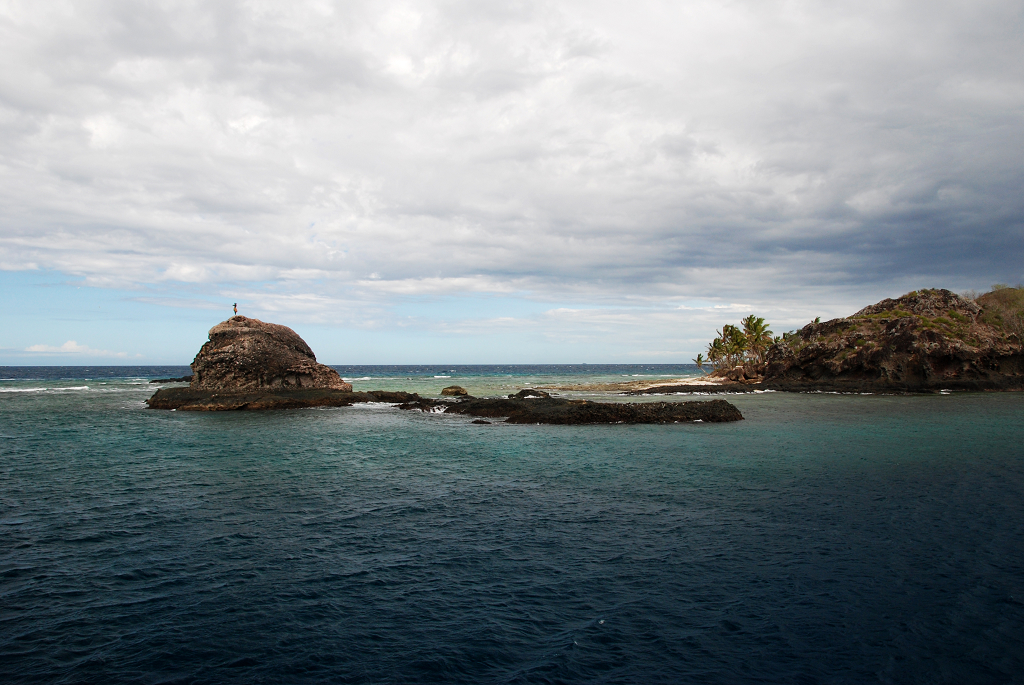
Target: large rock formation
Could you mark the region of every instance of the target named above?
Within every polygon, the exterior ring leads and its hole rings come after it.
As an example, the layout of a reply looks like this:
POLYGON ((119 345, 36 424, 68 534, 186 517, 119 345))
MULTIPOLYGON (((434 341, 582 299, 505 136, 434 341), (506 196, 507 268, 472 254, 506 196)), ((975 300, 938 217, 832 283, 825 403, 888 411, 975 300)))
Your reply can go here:
POLYGON ((946 389, 1024 389, 1024 341, 1016 321, 1016 310, 1001 303, 1009 297, 994 291, 972 301, 945 289, 914 291, 896 299, 887 299, 864 308, 850 317, 808 324, 793 336, 769 349, 762 387, 794 390, 805 389, 826 389, 860 391, 924 391, 946 389))
POLYGON ((191 364, 194 374, 189 388, 196 390, 242 392, 325 389, 351 392, 352 385, 343 381, 335 370, 317 362, 314 354, 305 341, 290 328, 241 316, 235 316, 211 328, 208 341, 202 347, 191 364))

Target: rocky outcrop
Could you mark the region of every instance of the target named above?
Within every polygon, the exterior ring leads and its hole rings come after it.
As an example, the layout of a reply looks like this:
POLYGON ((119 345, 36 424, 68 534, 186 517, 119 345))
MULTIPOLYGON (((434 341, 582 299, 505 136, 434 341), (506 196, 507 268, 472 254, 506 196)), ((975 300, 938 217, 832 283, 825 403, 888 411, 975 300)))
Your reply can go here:
POLYGON ((528 390, 503 398, 472 398, 450 401, 421 398, 400 405, 400 409, 415 410, 436 413, 462 414, 482 418, 504 418, 507 423, 520 424, 555 424, 564 425, 624 423, 629 424, 653 424, 707 422, 725 422, 742 420, 743 416, 735 406, 724 400, 685 402, 649 402, 609 403, 555 398, 535 390, 528 390))
POLYGON ((469 394, 465 389, 460 386, 449 386, 441 389, 441 396, 465 396, 469 394))
POLYGON ((242 316, 235 316, 211 328, 208 341, 202 347, 191 365, 193 372, 190 387, 195 390, 243 392, 312 389, 328 389, 340 391, 352 391, 352 386, 344 381, 335 370, 317 362, 314 354, 304 340, 288 327, 242 316))
POLYGON ((146 401, 151 409, 191 411, 224 411, 247 410, 285 409, 316 407, 339 407, 368 402, 405 403, 420 400, 419 395, 412 393, 383 391, 353 392, 331 389, 296 389, 273 391, 214 391, 182 387, 161 389, 146 401))
MULTIPOLYGON (((660 423, 737 421, 743 418, 735 406, 723 400, 700 402, 605 403, 555 398, 530 391, 506 398, 479 399, 470 397, 445 400, 423 398, 414 393, 385 391, 347 392, 329 389, 296 389, 279 391, 221 392, 183 387, 161 389, 148 400, 149 407, 155 409, 190 411, 228 411, 350 406, 357 403, 376 402, 396 404, 402 409, 439 413, 463 414, 478 417, 506 419, 508 423, 531 424, 660 423)), ((491 423, 482 418, 473 423, 491 423)))
POLYGON ((808 324, 795 335, 769 348, 762 388, 785 390, 906 391, 1024 389, 1024 348, 1020 334, 992 316, 986 316, 986 295, 972 301, 945 289, 916 291, 866 307, 849 317, 808 324))
POLYGON ((518 393, 508 395, 508 399, 518 399, 541 398, 551 398, 550 394, 544 391, 530 388, 521 389, 518 393))

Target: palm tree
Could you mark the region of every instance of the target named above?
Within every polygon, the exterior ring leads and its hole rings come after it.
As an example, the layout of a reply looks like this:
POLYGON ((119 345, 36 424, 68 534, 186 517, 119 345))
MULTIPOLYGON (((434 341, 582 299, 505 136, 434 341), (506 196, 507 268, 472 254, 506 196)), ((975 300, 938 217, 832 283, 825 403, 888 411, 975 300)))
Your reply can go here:
POLYGON ((699 353, 696 358, 692 360, 697 366, 699 370, 703 371, 703 366, 706 360, 704 358, 702 353, 699 353))
POLYGON ((768 327, 763 318, 751 314, 740 321, 742 325, 747 347, 750 351, 755 361, 760 364, 764 362, 764 355, 768 347, 772 342, 772 337, 773 333, 768 327))
POLYGON ((708 346, 708 359, 714 366, 717 371, 726 363, 726 348, 721 337, 716 337, 708 346))
POLYGON ((748 347, 747 339, 743 332, 737 327, 729 325, 723 328, 723 333, 726 333, 727 337, 725 343, 730 366, 736 366, 742 359, 748 347))

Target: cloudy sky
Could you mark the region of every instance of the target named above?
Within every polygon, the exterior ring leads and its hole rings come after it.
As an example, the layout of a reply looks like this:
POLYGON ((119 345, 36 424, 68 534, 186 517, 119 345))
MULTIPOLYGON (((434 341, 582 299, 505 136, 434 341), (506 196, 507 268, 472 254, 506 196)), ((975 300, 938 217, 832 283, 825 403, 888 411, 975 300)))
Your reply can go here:
POLYGON ((242 313, 295 327, 325 363, 688 362, 720 325, 757 312, 779 332, 921 287, 976 289, 1024 280, 1024 4, 1018 1, 635 1, 566 0, 487 2, 0 0, 0 204, 1 364, 186 363, 235 301, 242 313))

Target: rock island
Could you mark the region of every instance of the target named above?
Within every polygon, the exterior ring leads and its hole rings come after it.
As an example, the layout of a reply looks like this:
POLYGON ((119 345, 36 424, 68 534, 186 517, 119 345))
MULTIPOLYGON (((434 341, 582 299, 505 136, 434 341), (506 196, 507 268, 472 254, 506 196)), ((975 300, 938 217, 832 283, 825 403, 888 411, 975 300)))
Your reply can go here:
POLYGON ((501 418, 511 423, 544 423, 565 424, 710 422, 736 421, 743 418, 738 409, 723 400, 700 402, 605 403, 557 398, 540 391, 526 390, 506 398, 474 398, 457 386, 445 388, 444 399, 423 398, 414 393, 383 391, 356 392, 335 370, 317 362, 313 352, 301 337, 288 327, 242 316, 235 316, 211 328, 208 339, 191 364, 193 372, 189 387, 160 388, 147 402, 151 409, 196 411, 254 410, 353 405, 362 402, 381 402, 395 404, 406 410, 458 414, 491 419, 501 418))

